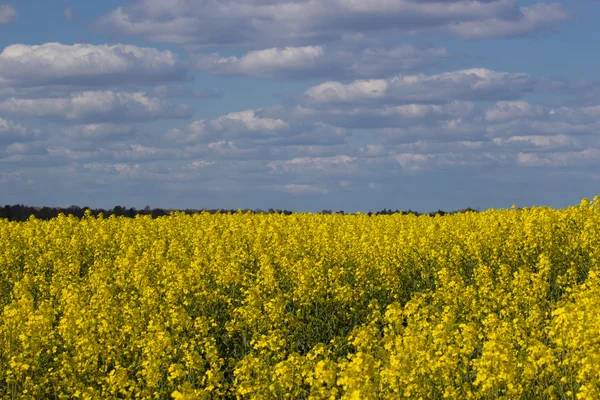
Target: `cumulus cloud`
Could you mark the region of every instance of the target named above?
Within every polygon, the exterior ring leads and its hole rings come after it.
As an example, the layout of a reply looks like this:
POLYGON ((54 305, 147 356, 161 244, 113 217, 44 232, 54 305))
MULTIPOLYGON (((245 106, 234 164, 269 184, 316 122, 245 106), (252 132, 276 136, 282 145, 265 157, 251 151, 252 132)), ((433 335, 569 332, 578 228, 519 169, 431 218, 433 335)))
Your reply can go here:
POLYGON ((62 98, 8 99, 0 102, 0 112, 4 112, 29 117, 47 118, 59 120, 72 121, 100 122, 129 121, 143 121, 157 119, 186 118, 191 116, 191 111, 188 106, 169 103, 152 97, 148 97, 145 93, 139 92, 134 93, 111 91, 88 91, 73 94, 69 97, 62 98))
POLYGON ((121 140, 124 138, 131 137, 137 130, 134 126, 128 125, 109 123, 93 123, 91 124, 81 124, 65 127, 63 130, 64 136, 70 140, 102 141, 109 140, 121 140))
POLYGON ((173 170, 158 163, 147 163, 143 164, 139 163, 132 164, 124 163, 114 163, 110 164, 93 162, 84 164, 84 169, 100 173, 108 178, 106 182, 115 181, 115 178, 122 180, 149 180, 154 182, 169 181, 175 181, 186 180, 185 174, 173 170))
POLYGON ((322 179, 352 182, 342 187, 349 189, 358 187, 354 179, 371 182, 381 174, 404 173, 412 174, 449 168, 519 165, 518 154, 534 154, 552 151, 577 151, 600 144, 593 132, 598 130, 598 123, 594 121, 596 106, 556 107, 553 114, 547 108, 535 103, 520 101, 500 101, 484 108, 471 101, 455 101, 439 104, 415 103, 395 105, 344 106, 328 107, 282 106, 233 112, 211 119, 194 121, 182 127, 169 129, 159 138, 146 135, 133 136, 135 132, 130 125, 101 123, 74 125, 65 131, 66 137, 79 139, 77 146, 63 142, 61 152, 54 151, 53 156, 78 162, 138 162, 187 160, 186 169, 196 171, 213 166, 215 162, 226 160, 237 163, 252 160, 260 163, 279 179, 322 179), (111 137, 111 146, 99 151, 85 142, 100 144, 105 137, 111 137))
POLYGON ((598 121, 600 118, 600 105, 587 105, 589 106, 573 107, 565 107, 567 106, 560 107, 550 110, 548 114, 553 117, 563 118, 567 119, 571 121, 582 122, 589 122, 598 121))
POLYGON ((448 151, 442 152, 421 154, 417 153, 403 153, 393 156, 401 166, 404 171, 408 173, 417 173, 434 170, 443 170, 451 168, 464 168, 500 166, 508 166, 511 160, 507 159, 506 155, 500 152, 479 151, 475 152, 469 151, 448 151))
POLYGON ((9 132, 17 132, 22 133, 26 131, 25 127, 13 121, 8 120, 1 118, 0 119, 0 132, 4 133, 9 132))
MULTIPOLYGON (((60 131, 60 137, 48 141, 46 154, 33 154, 31 145, 14 147, 19 152, 3 158, 3 162, 22 166, 33 157, 39 164, 44 157, 55 165, 69 163, 106 165, 159 162, 183 162, 164 176, 189 173, 200 174, 210 168, 211 174, 220 174, 221 161, 236 165, 249 161, 272 182, 286 182, 296 185, 332 185, 344 190, 354 190, 395 174, 417 174, 445 169, 483 166, 509 168, 527 163, 548 166, 546 152, 575 152, 600 145, 597 135, 599 108, 595 105, 550 107, 523 100, 501 100, 489 105, 488 99, 512 92, 515 96, 529 91, 535 82, 527 74, 511 74, 475 69, 432 75, 409 75, 398 78, 375 80, 381 85, 384 96, 365 102, 359 96, 351 97, 351 102, 308 103, 231 112, 212 119, 197 120, 180 127, 168 129, 161 134, 137 135, 134 127, 125 123, 167 117, 159 110, 168 103, 143 93, 105 92, 84 92, 68 97, 45 99, 11 99, 0 103, 0 111, 24 115, 67 120, 76 123, 60 131), (121 113, 116 121, 102 118, 116 109, 121 113), (470 100, 450 100, 462 97, 470 100)), ((130 175, 128 179, 144 179, 145 174, 130 175)), ((358 94, 369 96, 371 92, 364 90, 358 94)), ((355 82, 343 85, 355 88, 355 82)))
POLYGON ((212 122, 214 128, 223 130, 227 129, 227 124, 233 121, 238 121, 249 131, 272 132, 276 132, 290 127, 284 120, 256 116, 255 110, 248 110, 240 112, 232 112, 223 117, 220 117, 212 122))
POLYGON ((357 129, 392 128, 408 127, 423 124, 431 126, 441 121, 457 121, 474 117, 477 113, 474 102, 462 101, 453 101, 445 104, 419 104, 383 105, 339 107, 330 107, 314 110, 313 117, 333 125, 357 129))
POLYGON ((261 45, 296 44, 318 44, 337 40, 346 35, 382 32, 401 34, 412 34, 422 32, 445 32, 471 38, 509 37, 535 34, 554 28, 562 21, 569 17, 559 4, 536 3, 529 6, 521 6, 517 0, 453 0, 440 2, 409 0, 390 1, 386 0, 358 1, 335 0, 331 1, 293 0, 281 2, 258 0, 246 1, 236 0, 214 1, 180 0, 175 1, 139 0, 128 6, 118 8, 98 21, 99 26, 112 32, 140 36, 153 41, 181 44, 198 47, 222 46, 227 45, 257 47, 261 45))
POLYGON ((445 28, 450 32, 454 33, 463 38, 472 39, 501 38, 511 36, 527 36, 541 32, 550 31, 556 28, 560 22, 570 17, 565 11, 560 4, 556 3, 547 4, 539 3, 528 7, 521 7, 519 17, 512 19, 506 19, 495 17, 474 21, 462 21, 450 24, 445 28))
POLYGON ((480 123, 477 119, 467 118, 463 119, 461 118, 451 119, 447 118, 438 120, 432 123, 417 123, 401 127, 384 128, 374 132, 380 140, 387 144, 415 143, 420 141, 425 140, 447 143, 452 142, 468 140, 481 140, 486 138, 487 134, 486 127, 480 123))
POLYGON ((576 138, 563 134, 546 136, 536 135, 513 136, 506 138, 494 138, 493 142, 504 147, 511 144, 519 145, 514 147, 516 148, 523 149, 526 145, 531 145, 528 147, 548 149, 568 149, 573 147, 577 147, 581 145, 580 141, 576 138))
POLYGON ((530 167, 550 167, 554 168, 559 167, 575 167, 596 166, 600 164, 600 148, 588 148, 578 151, 564 151, 545 153, 519 153, 517 158, 519 166, 530 167))
POLYGON ((514 102, 499 102, 487 109, 485 116, 487 123, 486 132, 491 137, 499 137, 520 136, 526 132, 531 135, 559 135, 564 134, 582 136, 596 135, 600 130, 600 106, 596 105, 584 106, 571 106, 551 107, 532 104, 522 101, 514 102))
POLYGON ((320 46, 307 46, 301 47, 273 48, 248 52, 240 58, 234 56, 228 57, 222 57, 218 54, 198 54, 192 57, 192 60, 198 69, 205 70, 212 73, 226 75, 245 75, 259 77, 280 77, 297 75, 307 70, 311 70, 316 68, 324 54, 324 49, 320 46))
POLYGON ((12 5, 8 4, 0 4, 0 25, 3 24, 7 24, 12 22, 15 21, 18 15, 17 11, 12 5))
POLYGON ((174 128, 168 131, 164 137, 169 140, 177 141, 183 143, 214 142, 228 140, 232 138, 247 139, 275 138, 289 129, 289 124, 281 119, 265 117, 260 115, 260 110, 248 110, 239 112, 233 112, 208 121, 202 120, 195 121, 191 123, 183 129, 174 128))
POLYGON ((337 81, 330 81, 309 88, 305 93, 311 101, 322 104, 333 103, 438 103, 456 100, 510 100, 519 98, 522 94, 534 90, 534 81, 528 74, 516 73, 498 72, 484 68, 474 68, 433 75, 407 75, 386 79, 358 80, 351 83, 344 83, 337 81))
POLYGON ((224 147, 229 150, 234 144, 236 148, 311 145, 321 145, 326 146, 344 143, 346 139, 350 134, 348 130, 342 127, 331 126, 323 122, 300 118, 289 110, 283 108, 247 110, 239 112, 234 112, 209 120, 201 120, 195 121, 183 128, 174 128, 165 133, 163 138, 173 143, 185 144, 189 146, 203 143, 213 144, 213 149, 219 150, 224 147))
POLYGON ((568 149, 578 146, 594 144, 594 140, 599 141, 600 121, 595 117, 596 107, 592 106, 551 108, 523 101, 500 101, 491 106, 482 107, 476 103, 468 103, 472 108, 450 104, 445 107, 428 109, 429 105, 409 105, 408 109, 427 109, 426 117, 405 120, 405 125, 400 122, 387 121, 380 123, 375 119, 371 122, 367 119, 363 121, 363 129, 371 129, 380 141, 390 144, 409 144, 425 140, 446 143, 468 140, 473 141, 485 141, 512 151, 517 148, 534 147, 539 149, 552 147, 568 149))
POLYGON ((309 175, 322 174, 346 174, 351 175, 357 172, 358 162, 358 158, 346 155, 337 155, 328 157, 297 157, 287 160, 269 162, 268 165, 271 169, 277 172, 289 172, 297 174, 309 175))
POLYGON ((61 85, 100 86, 126 84, 149 84, 186 79, 186 72, 177 55, 168 50, 162 51, 156 49, 123 44, 109 45, 76 44, 68 45, 56 43, 48 43, 41 45, 14 44, 4 48, 0 55, 0 88, 13 86, 22 87, 61 85))
POLYGON ((31 138, 33 134, 26 127, 14 121, 6 119, 0 117, 0 144, 6 145, 11 143, 25 141, 31 138))
POLYGON ((488 121, 499 121, 512 120, 520 118, 533 117, 539 117, 544 115, 547 113, 541 105, 532 105, 525 101, 507 101, 497 103, 486 111, 485 118, 488 121))
POLYGON ((379 48, 364 48, 332 49, 321 46, 313 46, 274 48, 251 51, 240 57, 223 57, 218 54, 194 54, 191 58, 196 68, 218 75, 233 75, 263 78, 297 79, 314 78, 333 78, 340 79, 367 78, 393 75, 403 71, 412 71, 418 68, 424 68, 450 56, 449 52, 443 48, 421 48, 411 45, 401 45, 389 49, 379 48))

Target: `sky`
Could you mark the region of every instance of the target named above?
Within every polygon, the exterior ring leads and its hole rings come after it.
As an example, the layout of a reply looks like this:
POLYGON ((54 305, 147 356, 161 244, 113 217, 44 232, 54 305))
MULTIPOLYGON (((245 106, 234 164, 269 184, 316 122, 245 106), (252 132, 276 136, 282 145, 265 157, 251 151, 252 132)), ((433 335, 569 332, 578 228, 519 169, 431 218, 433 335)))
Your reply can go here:
POLYGON ((283 209, 304 212, 327 210, 374 211, 385 208, 422 211, 522 207, 537 205, 565 207, 600 194, 600 52, 596 51, 600 30, 600 1, 482 0, 146 0, 89 2, 24 0, 0 1, 0 205, 125 207, 283 209))

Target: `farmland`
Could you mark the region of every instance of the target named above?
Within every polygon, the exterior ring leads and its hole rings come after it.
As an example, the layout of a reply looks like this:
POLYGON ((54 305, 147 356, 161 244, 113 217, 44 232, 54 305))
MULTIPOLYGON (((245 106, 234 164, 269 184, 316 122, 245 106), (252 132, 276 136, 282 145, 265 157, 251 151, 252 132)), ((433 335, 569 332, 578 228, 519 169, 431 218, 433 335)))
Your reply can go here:
POLYGON ((600 197, 565 209, 538 207, 439 216, 417 215, 212 214, 122 217, 62 216, 46 221, 32 218, 25 222, 0 221, 0 397, 5 398, 110 398, 203 399, 232 398, 391 399, 600 398, 600 197))

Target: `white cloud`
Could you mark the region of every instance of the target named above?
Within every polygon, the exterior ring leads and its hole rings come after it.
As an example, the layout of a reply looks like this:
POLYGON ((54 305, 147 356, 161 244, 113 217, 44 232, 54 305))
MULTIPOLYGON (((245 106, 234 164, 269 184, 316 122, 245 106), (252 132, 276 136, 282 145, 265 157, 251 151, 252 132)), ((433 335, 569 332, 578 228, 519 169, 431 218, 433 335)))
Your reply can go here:
POLYGON ((85 124, 70 126, 64 128, 64 135, 70 139, 95 141, 98 140, 119 140, 125 137, 129 137, 136 132, 136 127, 129 125, 122 125, 111 123, 97 123, 93 124, 85 124))
POLYGON ((449 52, 442 48, 420 48, 410 45, 402 45, 390 49, 376 48, 363 48, 333 49, 316 46, 274 48, 249 52, 241 57, 223 57, 218 54, 195 54, 191 58, 196 68, 218 75, 237 75, 264 78, 286 78, 297 79, 327 77, 340 79, 359 78, 394 75, 401 71, 408 71, 431 65, 437 61, 449 57, 449 52))
POLYGON ((386 97, 389 85, 389 82, 383 79, 376 79, 372 80, 356 81, 350 84, 346 84, 339 82, 326 82, 310 88, 305 92, 312 99, 319 102, 357 102, 376 99, 382 99, 386 97))
POLYGON ((404 127, 383 128, 375 131, 375 132, 382 142, 392 144, 399 144, 414 143, 423 140, 427 140, 446 143, 467 140, 480 140, 486 137, 486 133, 485 126, 478 121, 471 119, 456 118, 458 119, 441 119, 432 123, 422 123, 408 124, 404 127))
POLYGON ((303 47, 296 47, 274 48, 267 49, 248 52, 240 58, 234 56, 230 57, 222 57, 218 54, 199 54, 191 57, 197 68, 218 74, 237 75, 245 75, 261 77, 283 76, 296 74, 308 69, 313 69, 318 66, 320 60, 324 54, 324 49, 320 46, 307 46, 303 47))
POLYGON ((8 120, 1 118, 0 119, 0 131, 1 133, 12 132, 22 133, 26 132, 26 128, 23 126, 13 121, 8 120))
POLYGON ((330 145, 344 143, 349 133, 347 129, 340 127, 335 127, 322 122, 299 117, 287 109, 277 107, 273 109, 259 109, 234 112, 209 120, 200 120, 194 121, 185 127, 172 129, 166 132, 163 136, 165 140, 174 143, 190 145, 202 143, 235 143, 236 147, 241 148, 276 147, 322 145, 330 145))
POLYGON ((148 84, 166 81, 181 80, 185 78, 185 70, 175 54, 168 50, 162 51, 156 49, 123 44, 109 45, 100 45, 82 44, 66 45, 58 43, 48 43, 41 45, 14 44, 4 48, 0 55, 0 87, 17 86, 75 85, 88 86, 127 84, 148 84))
POLYGON ((7 144, 28 140, 32 137, 31 132, 24 126, 14 121, 8 120, 0 117, 0 144, 6 145, 7 144))
POLYGON ((534 83, 532 78, 528 74, 516 73, 498 72, 483 68, 475 68, 432 75, 408 75, 395 77, 390 79, 358 80, 348 84, 336 81, 326 82, 310 88, 305 92, 311 101, 319 103, 363 103, 367 102, 388 103, 400 103, 445 102, 455 100, 493 100, 514 99, 519 97, 524 93, 533 89, 534 83))
POLYGON ((317 60, 323 56, 324 52, 322 46, 308 46, 304 47, 287 47, 282 49, 274 48, 250 52, 243 56, 240 60, 241 69, 250 69, 287 68, 313 66, 317 60))
POLYGON ((600 131, 600 106, 596 105, 582 106, 566 106, 551 108, 546 106, 536 105, 525 102, 500 102, 486 110, 486 121, 490 123, 485 129, 489 137, 504 137, 530 135, 559 135, 563 134, 584 136, 595 135, 600 131))
POLYGON ((360 51, 355 51, 354 49, 337 51, 332 54, 331 63, 335 66, 333 69, 339 69, 339 75, 336 71, 336 76, 366 78, 373 77, 394 75, 402 71, 412 71, 433 65, 439 61, 450 57, 450 52, 444 48, 422 47, 424 48, 406 44, 387 49, 381 48, 366 48, 360 51))
POLYGON ((247 110, 240 112, 232 112, 223 117, 218 118, 217 120, 213 121, 213 127, 219 127, 228 121, 239 121, 250 131, 276 131, 289 128, 289 125, 284 121, 280 119, 266 118, 257 116, 255 110, 247 110))
POLYGON ((423 154, 405 153, 394 155, 395 160, 402 166, 402 168, 408 171, 415 172, 420 171, 426 168, 430 160, 436 156, 432 154, 423 154))
POLYGON ((359 1, 337 0, 326 1, 298 0, 279 2, 260 0, 227 0, 216 2, 189 0, 139 0, 128 6, 118 8, 98 21, 98 26, 113 32, 144 37, 152 41, 182 44, 198 47, 225 45, 244 46, 256 48, 282 44, 318 44, 337 40, 345 36, 384 32, 395 34, 412 34, 422 32, 440 32, 475 38, 522 36, 550 30, 569 16, 558 4, 537 3, 530 6, 521 6, 517 0, 466 0, 434 1, 400 0, 396 1, 382 0, 359 1))
POLYGON ((212 162, 199 160, 197 161, 195 161, 187 165, 186 168, 193 169, 199 169, 208 167, 212 165, 214 165, 217 163, 214 161, 210 161, 212 162))
POLYGON ((559 135, 544 136, 538 135, 512 136, 507 138, 494 138, 493 142, 500 145, 513 144, 530 144, 535 147, 548 149, 553 148, 566 149, 572 147, 579 146, 580 142, 575 138, 568 135, 561 134, 559 135))
POLYGON ((166 140, 169 143, 197 143, 210 141, 211 138, 216 138, 216 136, 212 135, 207 131, 205 121, 203 120, 198 120, 191 123, 186 127, 182 129, 178 128, 173 128, 169 130, 163 135, 162 139, 166 140))
POLYGON ((445 104, 410 104, 374 106, 328 107, 321 110, 315 110, 315 117, 332 125, 349 128, 366 129, 391 127, 396 128, 414 126, 419 124, 434 125, 442 121, 458 121, 462 119, 472 117, 476 112, 474 102, 454 101, 445 104))
POLYGON ((568 18, 569 16, 559 3, 546 4, 542 3, 538 3, 528 7, 521 7, 519 18, 512 19, 492 18, 473 21, 463 21, 448 25, 447 30, 463 38, 470 39, 503 38, 509 36, 527 36, 539 32, 552 30, 562 21, 568 18))
POLYGON ((486 112, 485 118, 487 121, 494 122, 518 119, 518 118, 537 117, 543 116, 547 113, 541 105, 531 105, 530 103, 523 101, 507 101, 505 102, 497 102, 494 106, 489 108, 486 112))
POLYGON ((284 172, 304 175, 325 174, 352 174, 357 172, 357 158, 346 155, 338 155, 330 157, 298 157, 283 161, 272 161, 267 164, 273 170, 279 172, 284 172))
POLYGON ((154 182, 159 181, 175 181, 186 180, 185 174, 172 171, 171 169, 157 163, 148 163, 144 164, 138 163, 133 164, 121 163, 114 163, 110 164, 104 163, 87 163, 83 165, 86 170, 97 171, 112 178, 106 181, 113 182, 120 180, 149 180, 154 182))
POLYGON ((488 125, 484 128, 487 136, 492 137, 502 137, 517 136, 525 134, 550 135, 566 134, 577 135, 589 135, 598 132, 600 128, 600 123, 584 124, 573 124, 563 119, 543 120, 529 119, 531 120, 512 120, 496 124, 488 125))
POLYGON ((137 161, 160 160, 176 159, 180 156, 181 152, 176 149, 166 148, 163 146, 149 146, 133 143, 127 149, 111 151, 110 154, 112 159, 117 160, 121 160, 125 162, 137 161))
POLYGON ((203 143, 235 140, 252 142, 268 140, 279 140, 293 134, 290 130, 289 124, 281 118, 271 118, 265 115, 262 109, 234 112, 209 120, 200 120, 194 121, 182 129, 171 129, 164 136, 165 139, 172 140, 182 143, 203 143))
POLYGON ((419 153, 411 152, 393 154, 393 158, 401 165, 403 171, 410 174, 416 174, 428 171, 436 171, 465 167, 471 168, 476 167, 488 167, 494 165, 499 165, 508 166, 512 160, 504 154, 500 152, 483 151, 479 146, 466 142, 452 148, 448 148, 442 151, 436 152, 419 153))
POLYGON ((128 121, 143 121, 151 119, 186 118, 192 115, 188 106, 172 104, 155 98, 149 97, 144 93, 140 92, 133 93, 110 91, 87 91, 73 94, 69 97, 61 98, 11 99, 0 101, 0 112, 6 112, 21 116, 47 118, 71 121, 103 122, 128 121))
POLYGON ((10 23, 16 20, 18 15, 17 11, 14 7, 9 4, 0 4, 0 25, 10 23))
POLYGON ((558 107, 550 111, 549 114, 552 117, 557 118, 561 118, 576 122, 589 122, 598 121, 600 118, 600 105, 589 105, 591 106, 571 107, 558 107))
POLYGON ((519 166, 528 167, 573 167, 596 166, 600 164, 600 148, 586 148, 586 149, 579 151, 556 152, 548 153, 519 153, 517 158, 519 166))

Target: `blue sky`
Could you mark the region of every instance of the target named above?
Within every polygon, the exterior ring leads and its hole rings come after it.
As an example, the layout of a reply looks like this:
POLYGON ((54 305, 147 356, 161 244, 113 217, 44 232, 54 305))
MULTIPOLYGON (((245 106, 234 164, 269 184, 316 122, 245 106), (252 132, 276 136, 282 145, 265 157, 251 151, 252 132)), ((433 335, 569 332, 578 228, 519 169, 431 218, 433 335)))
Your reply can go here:
POLYGON ((95 2, 0 0, 0 204, 109 207, 227 208, 370 211, 385 208, 426 211, 539 205, 563 207, 600 193, 600 54, 595 50, 599 29, 600 2, 591 0, 564 2, 504 0, 144 0, 95 2))

